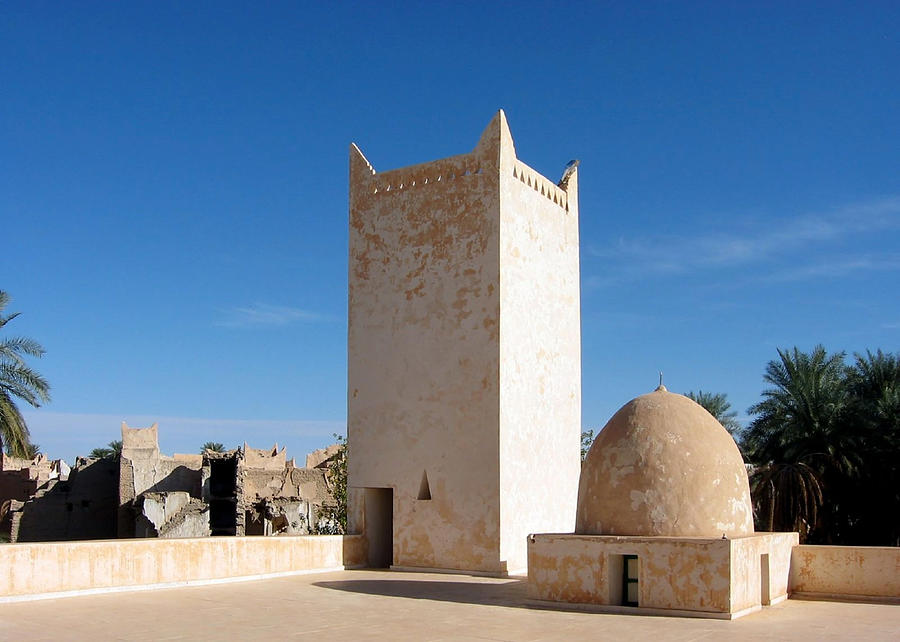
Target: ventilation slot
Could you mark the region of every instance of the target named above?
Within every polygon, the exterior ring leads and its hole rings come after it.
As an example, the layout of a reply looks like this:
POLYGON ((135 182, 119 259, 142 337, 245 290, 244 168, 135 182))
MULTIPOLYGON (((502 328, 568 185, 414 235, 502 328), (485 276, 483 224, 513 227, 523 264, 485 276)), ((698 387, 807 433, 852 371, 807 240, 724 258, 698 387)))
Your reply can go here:
POLYGON ((432 500, 430 488, 427 475, 427 472, 423 470, 423 473, 418 494, 417 499, 420 500, 432 500))

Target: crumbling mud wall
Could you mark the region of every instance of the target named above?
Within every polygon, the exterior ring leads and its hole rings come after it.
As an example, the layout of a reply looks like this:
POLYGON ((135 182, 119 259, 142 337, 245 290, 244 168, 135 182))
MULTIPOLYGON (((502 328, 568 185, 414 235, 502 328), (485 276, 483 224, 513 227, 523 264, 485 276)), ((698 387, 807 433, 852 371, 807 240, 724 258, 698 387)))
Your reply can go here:
POLYGON ((194 498, 184 491, 174 491, 170 492, 147 492, 139 496, 135 503, 138 514, 135 525, 136 537, 178 538, 183 537, 205 537, 210 535, 209 518, 209 506, 201 500, 194 498))
POLYGON ((189 496, 199 500, 201 496, 201 469, 203 461, 201 455, 179 454, 169 457, 160 453, 158 443, 158 425, 154 424, 148 428, 131 428, 122 422, 122 452, 119 461, 119 475, 117 533, 119 538, 138 537, 136 525, 141 512, 135 502, 142 493, 186 492, 189 496))
POLYGON ((292 461, 286 459, 285 450, 275 445, 272 449, 260 450, 244 445, 243 449, 222 453, 205 453, 202 474, 203 499, 210 507, 210 528, 213 535, 249 535, 306 534, 319 532, 319 513, 322 507, 334 503, 329 485, 327 468, 297 468, 292 461))
POLYGON ((118 463, 113 459, 79 459, 66 480, 52 480, 26 501, 12 502, 10 540, 14 542, 35 542, 64 540, 107 539, 116 538, 116 517, 118 502, 118 463))
POLYGON ((294 535, 334 532, 319 523, 321 508, 334 504, 328 477, 329 449, 315 455, 320 468, 297 468, 293 460, 287 460, 284 448, 255 449, 248 446, 223 453, 207 451, 203 454, 166 456, 159 452, 157 424, 147 428, 131 428, 122 422, 122 453, 117 459, 81 460, 66 481, 60 480, 58 462, 0 459, 0 479, 9 479, 12 496, 0 509, 0 532, 13 541, 38 541, 121 538, 166 538, 257 535, 294 535))

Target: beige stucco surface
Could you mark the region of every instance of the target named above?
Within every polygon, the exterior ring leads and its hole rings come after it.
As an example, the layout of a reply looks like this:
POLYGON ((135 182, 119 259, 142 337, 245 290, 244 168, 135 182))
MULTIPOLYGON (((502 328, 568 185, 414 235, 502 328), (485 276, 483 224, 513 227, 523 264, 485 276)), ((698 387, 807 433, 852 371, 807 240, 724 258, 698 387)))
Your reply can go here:
POLYGON ((114 540, 54 543, 10 544, 0 546, 0 599, 29 595, 190 582, 361 565, 366 558, 362 536, 301 536, 269 538, 264 537, 114 540))
POLYGON ((514 173, 518 163, 503 112, 491 121, 473 152, 401 169, 377 173, 354 145, 350 153, 350 237, 348 361, 349 486, 356 488, 389 488, 393 490, 393 565, 412 567, 432 567, 500 572, 525 567, 524 537, 530 530, 570 528, 577 484, 580 387, 578 325, 577 212, 561 206, 562 189, 547 196, 548 180, 529 190, 514 173), (417 499, 426 476, 431 499, 417 499))
POLYGON ((730 539, 731 603, 731 611, 735 612, 761 605, 765 605, 783 598, 789 594, 789 579, 792 551, 799 544, 799 535, 795 533, 756 533, 751 536, 730 539), (767 591, 761 584, 766 581, 765 575, 769 576, 767 591), (762 571, 763 564, 767 568, 762 571))
POLYGON ((500 473, 501 559, 506 560, 510 571, 525 571, 527 561, 526 534, 537 532, 573 531, 580 469, 581 397, 581 367, 579 244, 577 172, 569 178, 565 191, 517 159, 509 131, 501 128, 500 343, 500 473))
POLYGON ((791 592, 837 596, 862 596, 895 598, 900 601, 900 547, 865 547, 804 545, 795 547, 792 556, 790 578, 791 592))
POLYGON ((723 539, 566 535, 536 534, 529 543, 529 594, 536 599, 562 602, 620 606, 621 584, 621 560, 616 564, 616 557, 637 554, 639 562, 639 604, 641 608, 677 610, 730 614, 761 606, 761 554, 769 554, 769 594, 774 601, 786 596, 790 551, 797 541, 797 534, 778 533, 723 539))
POLYGON ((752 507, 746 470, 740 453, 732 437, 705 409, 687 397, 669 392, 662 386, 655 391, 636 398, 622 407, 599 433, 584 462, 579 487, 576 532, 583 534, 686 537, 735 537, 753 533, 752 507))
POLYGON ((900 626, 900 608, 892 605, 790 600, 736 621, 674 617, 649 617, 537 608, 527 599, 523 580, 361 570, 277 578, 257 581, 7 604, 0 604, 1 637, 12 640, 103 640, 114 638, 133 640, 268 640, 301 639, 356 642, 370 640, 413 641, 512 640, 521 641, 598 640, 652 640, 656 642, 699 640, 758 641, 895 640, 900 626))

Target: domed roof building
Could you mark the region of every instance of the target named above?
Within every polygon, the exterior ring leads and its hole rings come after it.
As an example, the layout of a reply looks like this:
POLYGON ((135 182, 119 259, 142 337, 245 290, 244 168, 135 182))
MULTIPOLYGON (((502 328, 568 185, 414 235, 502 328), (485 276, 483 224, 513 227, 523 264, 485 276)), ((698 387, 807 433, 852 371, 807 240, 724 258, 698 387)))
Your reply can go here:
POLYGON ((529 537, 529 588, 531 596, 540 600, 639 609, 652 612, 698 614, 708 617, 732 619, 786 599, 792 547, 798 545, 797 533, 755 533, 746 467, 732 437, 713 416, 690 398, 660 388, 627 402, 608 422, 594 441, 581 468, 575 534, 537 534, 529 537))
POLYGON ((732 437, 711 414, 686 396, 670 393, 661 385, 654 392, 637 397, 623 406, 610 420, 596 438, 583 464, 580 481, 575 533, 579 534, 643 536, 734 537, 753 533, 753 520, 748 479, 742 457, 732 437))

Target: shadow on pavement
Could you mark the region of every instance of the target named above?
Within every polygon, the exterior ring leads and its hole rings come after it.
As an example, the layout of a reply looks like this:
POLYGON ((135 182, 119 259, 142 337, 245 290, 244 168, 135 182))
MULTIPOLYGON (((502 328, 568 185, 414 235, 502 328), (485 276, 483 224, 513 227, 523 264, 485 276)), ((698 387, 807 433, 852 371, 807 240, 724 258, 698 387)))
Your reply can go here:
POLYGON ((317 587, 363 594, 474 604, 497 605, 526 608, 526 581, 522 579, 506 579, 489 582, 448 580, 426 580, 406 579, 399 572, 396 579, 390 578, 347 580, 313 582, 312 585, 317 587))

